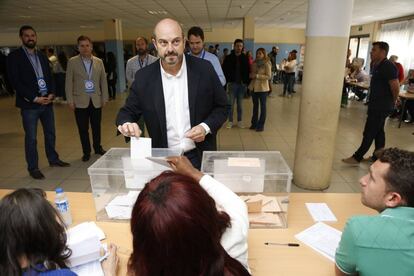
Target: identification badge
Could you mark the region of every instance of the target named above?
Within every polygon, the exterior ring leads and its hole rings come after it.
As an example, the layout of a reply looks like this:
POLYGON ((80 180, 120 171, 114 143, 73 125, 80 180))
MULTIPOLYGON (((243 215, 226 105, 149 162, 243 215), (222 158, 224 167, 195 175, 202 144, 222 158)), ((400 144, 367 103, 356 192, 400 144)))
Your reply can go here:
POLYGON ((47 94, 47 85, 43 77, 38 77, 37 80, 39 91, 42 96, 47 94))
POLYGON ((94 82, 90 80, 85 80, 85 92, 88 93, 94 93, 95 91, 94 82))

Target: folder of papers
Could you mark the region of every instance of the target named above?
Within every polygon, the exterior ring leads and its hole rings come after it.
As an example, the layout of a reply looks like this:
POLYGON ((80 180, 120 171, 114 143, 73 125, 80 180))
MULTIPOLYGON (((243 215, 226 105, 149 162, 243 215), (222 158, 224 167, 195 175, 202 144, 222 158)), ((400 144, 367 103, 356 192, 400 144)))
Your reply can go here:
POLYGON ((105 238, 103 231, 93 222, 86 222, 78 225, 72 228, 67 231, 67 244, 72 253, 68 260, 69 267, 74 267, 98 260, 100 258, 101 246, 100 240, 105 238))

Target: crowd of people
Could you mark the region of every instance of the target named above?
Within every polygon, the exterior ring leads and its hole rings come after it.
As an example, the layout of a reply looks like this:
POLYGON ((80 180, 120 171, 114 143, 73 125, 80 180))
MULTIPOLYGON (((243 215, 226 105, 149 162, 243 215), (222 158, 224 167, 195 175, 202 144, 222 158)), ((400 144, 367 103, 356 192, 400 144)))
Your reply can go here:
MULTIPOLYGON (((126 61, 126 78, 131 92, 115 118, 118 132, 127 137, 140 137, 146 127, 154 148, 169 148, 181 150, 184 156, 167 157, 172 171, 165 172, 148 182, 140 193, 132 211, 131 228, 133 250, 128 263, 128 274, 133 275, 249 275, 247 234, 249 225, 246 205, 239 197, 221 183, 199 171, 203 151, 217 149, 216 134, 227 120, 227 128, 234 127, 233 112, 236 105, 237 126, 244 129, 242 101, 248 88, 252 95, 253 107, 250 129, 263 132, 266 119, 266 101, 276 75, 283 70, 283 96, 291 97, 294 90, 297 50, 292 50, 279 71, 276 61, 277 47, 267 54, 264 48, 257 49, 255 56, 245 53, 243 40, 235 39, 232 51, 221 60, 217 55, 219 45, 205 49, 203 29, 196 27, 190 28, 187 34, 188 46, 181 26, 177 21, 167 18, 158 22, 154 29, 153 43, 158 57, 148 54, 148 40, 140 36, 136 40, 137 55, 126 61)), ((369 159, 373 163, 368 174, 360 179, 363 204, 378 211, 380 215, 351 218, 346 226, 336 253, 335 274, 412 275, 414 248, 408 241, 412 239, 414 210, 414 153, 394 148, 385 150, 384 122, 397 102, 400 75, 395 58, 387 59, 389 48, 386 42, 374 42, 371 54, 371 80, 367 119, 360 148, 349 158, 342 160, 349 164, 357 164, 362 161, 370 146, 375 140, 375 151, 369 159), (370 259, 393 259, 393 265, 373 265, 370 259)), ((71 165, 60 159, 55 149, 55 128, 52 102, 59 96, 74 112, 83 152, 82 161, 89 161, 91 151, 88 128, 92 128, 92 146, 96 154, 102 155, 106 152, 101 145, 101 125, 102 109, 109 100, 116 97, 116 56, 108 51, 106 63, 94 56, 91 38, 82 35, 77 38, 78 55, 67 59, 60 52, 56 58, 53 49, 47 51, 47 57, 36 49, 37 35, 33 27, 25 25, 18 32, 23 45, 7 57, 7 68, 10 82, 16 93, 16 106, 20 108, 25 135, 25 153, 29 174, 36 179, 45 178, 38 168, 37 137, 37 124, 40 119, 44 131, 46 153, 50 166, 66 167, 71 165)), ((65 227, 59 215, 46 199, 44 192, 36 189, 18 189, 2 199, 0 205, 0 275, 75 275, 68 268, 67 261, 71 253, 66 244, 65 227)), ((117 245, 110 244, 109 257, 101 265, 106 276, 116 275, 117 263, 117 245)), ((367 76, 357 65, 346 64, 352 69, 352 78, 365 80, 367 76)), ((413 72, 406 78, 409 85, 414 83, 413 72)))
MULTIPOLYGON (((188 30, 187 39, 182 38, 182 49, 168 48, 166 53, 162 53, 164 42, 159 44, 153 36, 151 44, 145 37, 138 37, 135 43, 137 54, 126 61, 126 80, 130 93, 125 107, 121 109, 118 119, 134 122, 137 117, 139 135, 144 136, 145 126, 159 147, 178 147, 185 152, 191 152, 191 160, 199 162, 203 150, 216 148, 216 132, 227 119, 227 129, 236 126, 244 129, 243 108, 243 99, 250 94, 253 104, 253 114, 251 120, 250 129, 260 132, 264 130, 266 118, 266 100, 272 90, 272 84, 283 71, 284 92, 291 96, 295 79, 296 61, 296 49, 289 53, 288 60, 279 66, 276 62, 279 47, 273 47, 270 53, 259 47, 254 58, 250 50, 246 53, 243 40, 236 39, 230 52, 226 47, 220 56, 219 43, 206 49, 203 29, 195 26, 188 30), (213 77, 209 80, 204 77, 211 74, 207 68, 200 70, 201 79, 207 82, 198 84, 214 94, 202 93, 191 85, 194 70, 189 71, 188 79, 190 83, 183 95, 188 93, 190 100, 185 97, 178 102, 168 99, 176 104, 175 108, 193 108, 196 101, 202 108, 191 114, 190 118, 176 118, 172 125, 167 125, 167 131, 163 131, 164 122, 155 127, 154 123, 156 118, 152 118, 146 106, 137 111, 135 104, 131 115, 124 117, 129 105, 130 99, 136 96, 135 88, 144 89, 140 85, 145 84, 145 90, 164 91, 165 97, 170 86, 165 85, 172 73, 173 77, 178 72, 168 70, 169 62, 162 69, 161 79, 154 79, 158 73, 158 69, 151 65, 160 59, 170 59, 170 50, 175 57, 184 56, 191 68, 193 61, 193 56, 197 58, 196 64, 203 60, 211 64, 219 83, 213 77), (142 81, 136 81, 138 71, 147 72, 146 66, 155 69, 142 81), (237 115, 237 124, 233 122, 234 108, 237 115), (145 80, 153 80, 148 85, 145 80), (211 106, 203 109, 211 101, 211 106)), ((37 139, 36 129, 39 119, 42 124, 45 135, 46 152, 50 165, 65 167, 71 165, 59 159, 58 154, 55 149, 56 138, 52 103, 65 103, 73 111, 79 134, 83 154, 80 159, 85 162, 90 159, 93 146, 94 153, 102 156, 106 152, 101 143, 101 129, 102 111, 108 101, 116 99, 117 80, 121 77, 117 72, 117 59, 113 52, 108 51, 104 60, 94 55, 93 42, 90 37, 82 35, 77 38, 76 56, 68 58, 62 50, 56 57, 54 48, 48 48, 45 55, 37 47, 37 33, 33 27, 25 25, 18 32, 23 45, 7 57, 8 79, 16 94, 16 106, 20 108, 25 132, 25 153, 28 173, 35 179, 45 178, 38 166, 37 139), (92 131, 92 145, 89 136, 89 127, 92 131)), ((178 114, 169 102, 158 101, 160 105, 165 105, 166 118, 174 118, 178 114)), ((139 102, 144 102, 152 96, 142 95, 146 100, 140 98, 139 102)), ((184 84, 172 81, 182 88, 184 84)), ((124 129, 118 128, 122 134, 124 129)), ((164 113, 157 116, 165 117, 164 113)))

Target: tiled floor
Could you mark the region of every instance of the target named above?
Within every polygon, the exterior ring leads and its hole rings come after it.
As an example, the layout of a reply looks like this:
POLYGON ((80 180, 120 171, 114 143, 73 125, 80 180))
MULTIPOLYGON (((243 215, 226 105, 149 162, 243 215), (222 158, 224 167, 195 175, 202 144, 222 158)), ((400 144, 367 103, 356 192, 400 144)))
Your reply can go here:
MULTIPOLYGON (((99 156, 92 156, 91 160, 85 163, 79 160, 82 154, 74 116, 67 106, 62 104, 55 104, 55 112, 57 143, 57 149, 62 160, 72 163, 70 168, 50 168, 45 157, 42 128, 38 128, 38 147, 40 163, 40 168, 46 176, 46 180, 34 180, 28 176, 24 154, 24 136, 19 111, 14 105, 14 98, 0 98, 0 188, 9 188, 13 189, 26 186, 36 186, 47 190, 51 190, 60 185, 67 191, 91 191, 87 169, 99 156)), ((276 150, 280 151, 291 168, 293 168, 301 86, 297 85, 297 92, 292 99, 278 97, 281 87, 277 85, 273 88, 275 97, 268 98, 268 114, 264 132, 258 133, 247 129, 240 129, 236 127, 229 129, 224 128, 220 130, 218 137, 219 150, 276 150)), ((341 109, 336 141, 336 149, 332 171, 330 186, 325 192, 359 192, 358 179, 367 172, 368 164, 352 167, 343 164, 340 159, 351 155, 360 144, 365 117, 366 107, 361 102, 351 101, 348 107, 341 109)), ((102 133, 102 144, 105 149, 113 147, 126 147, 123 137, 116 136, 116 129, 114 123, 117 111, 123 105, 126 95, 122 94, 116 100, 109 102, 103 112, 102 133)), ((414 151, 413 125, 403 125, 399 130, 397 126, 398 122, 394 120, 389 120, 386 125, 387 146, 397 146, 401 148, 414 151)), ((252 106, 251 99, 243 101, 244 109, 244 125, 249 126, 252 106)), ((308 192, 293 185, 292 192, 308 192)))

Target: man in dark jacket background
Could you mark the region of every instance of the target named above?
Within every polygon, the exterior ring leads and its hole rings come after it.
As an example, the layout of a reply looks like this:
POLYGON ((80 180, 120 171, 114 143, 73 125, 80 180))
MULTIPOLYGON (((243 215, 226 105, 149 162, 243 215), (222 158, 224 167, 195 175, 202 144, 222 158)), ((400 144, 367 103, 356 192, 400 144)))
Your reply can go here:
POLYGON ((238 128, 244 128, 242 120, 242 102, 246 88, 249 82, 249 74, 250 70, 247 56, 242 52, 244 44, 242 39, 236 39, 234 42, 234 48, 230 55, 226 56, 226 57, 223 63, 223 69, 227 82, 227 91, 230 108, 229 113, 227 128, 232 128, 233 124, 233 115, 234 103, 237 98, 237 112, 238 128))
POLYGON ((45 55, 36 49, 37 36, 33 27, 25 25, 20 28, 19 35, 23 45, 8 56, 7 61, 7 65, 10 82, 16 91, 16 106, 21 109, 22 120, 25 133, 25 156, 28 167, 29 174, 35 179, 45 179, 38 167, 37 136, 37 125, 39 120, 41 121, 43 128, 45 143, 45 150, 50 166, 68 167, 69 164, 60 160, 55 148, 55 128, 53 107, 54 91, 54 86, 48 61, 45 55))

